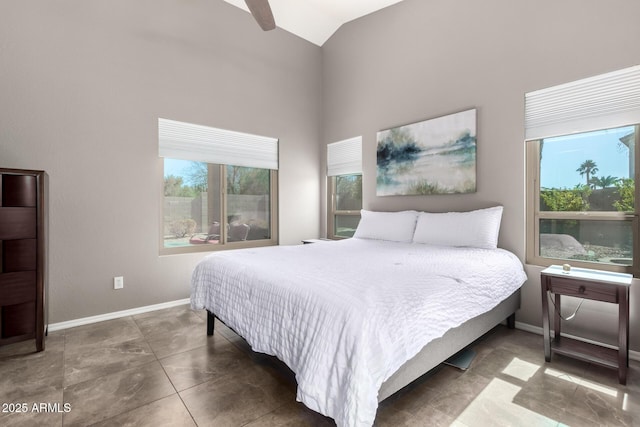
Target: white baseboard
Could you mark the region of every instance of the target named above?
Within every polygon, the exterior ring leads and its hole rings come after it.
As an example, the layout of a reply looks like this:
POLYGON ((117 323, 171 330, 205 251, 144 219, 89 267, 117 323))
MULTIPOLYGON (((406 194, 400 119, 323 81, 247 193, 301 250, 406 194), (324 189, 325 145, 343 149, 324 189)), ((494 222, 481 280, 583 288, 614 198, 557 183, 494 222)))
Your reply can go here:
POLYGON ((147 306, 140 307, 132 309, 114 312, 67 321, 50 324, 48 326, 48 331, 51 332, 70 328, 99 322, 134 315, 140 314, 173 307, 190 303, 190 298, 185 298, 187 299, 178 300, 147 306))
MULTIPOLYGON (((543 335, 543 331, 542 327, 534 326, 529 324, 518 322, 516 320, 515 328, 525 331, 533 333, 540 335, 543 335)), ((618 347, 610 345, 587 339, 582 337, 578 337, 573 335, 562 333, 561 336, 565 336, 569 338, 589 343, 594 344, 613 349, 617 349, 618 347)), ((629 350, 629 359, 633 360, 640 361, 640 352, 633 351, 629 350)), ((554 331, 550 331, 552 338, 554 335, 554 331)))

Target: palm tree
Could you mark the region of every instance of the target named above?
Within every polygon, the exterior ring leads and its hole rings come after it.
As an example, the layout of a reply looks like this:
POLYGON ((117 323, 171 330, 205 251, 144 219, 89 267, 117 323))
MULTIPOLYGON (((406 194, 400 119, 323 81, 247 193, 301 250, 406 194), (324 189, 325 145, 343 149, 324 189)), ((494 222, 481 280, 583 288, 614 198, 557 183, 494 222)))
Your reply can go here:
POLYGON ((619 178, 615 177, 608 175, 610 176, 603 177, 599 177, 593 176, 590 181, 591 184, 595 187, 600 187, 603 189, 609 187, 613 187, 619 180, 619 178))
POLYGON ((588 186, 590 183, 590 178, 592 173, 595 174, 598 170, 596 163, 592 160, 585 160, 576 171, 580 173, 580 175, 586 175, 586 182, 588 186))

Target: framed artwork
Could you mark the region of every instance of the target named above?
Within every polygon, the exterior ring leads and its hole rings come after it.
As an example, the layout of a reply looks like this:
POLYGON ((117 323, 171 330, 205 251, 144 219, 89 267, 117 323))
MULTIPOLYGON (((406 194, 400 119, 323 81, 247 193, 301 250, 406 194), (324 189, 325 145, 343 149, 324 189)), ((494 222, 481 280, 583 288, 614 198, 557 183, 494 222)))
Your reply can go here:
POLYGON ((472 193, 476 191, 476 109, 471 109, 466 111, 377 132, 377 191, 377 196, 451 194, 472 193))

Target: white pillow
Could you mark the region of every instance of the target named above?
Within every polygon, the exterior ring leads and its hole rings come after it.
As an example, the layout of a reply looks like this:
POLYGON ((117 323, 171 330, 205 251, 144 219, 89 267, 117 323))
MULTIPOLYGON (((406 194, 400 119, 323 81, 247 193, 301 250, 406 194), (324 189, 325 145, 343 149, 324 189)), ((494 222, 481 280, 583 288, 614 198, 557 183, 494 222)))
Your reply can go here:
POLYGON ((414 243, 420 243, 445 246, 462 247, 471 247, 495 249, 497 245, 503 206, 489 208, 466 212, 432 213, 421 212, 418 219, 413 239, 414 243))
POLYGON ((361 218, 353 237, 364 239, 373 239, 400 242, 412 242, 418 215, 418 211, 384 212, 375 212, 362 209, 361 212, 361 218))

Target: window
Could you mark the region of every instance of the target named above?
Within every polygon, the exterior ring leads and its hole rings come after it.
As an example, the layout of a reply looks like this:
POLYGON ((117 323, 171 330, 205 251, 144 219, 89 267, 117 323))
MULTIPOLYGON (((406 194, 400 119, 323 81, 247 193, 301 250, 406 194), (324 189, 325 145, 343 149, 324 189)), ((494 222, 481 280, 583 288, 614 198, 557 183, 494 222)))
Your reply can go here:
POLYGON ((640 169, 640 158, 636 149, 640 142, 640 67, 619 71, 528 94, 526 99, 527 169, 527 262, 539 265, 568 263, 575 266, 633 273, 638 277, 638 215, 640 209, 635 202, 640 188, 636 188, 637 173, 640 169))
MULTIPOLYGON (((246 147, 252 143, 260 150, 265 149, 260 137, 178 122, 160 119, 160 153, 163 158, 163 195, 160 246, 160 254, 169 254, 277 244, 277 169, 277 162, 260 160, 264 153, 257 153, 246 147), (244 151, 243 158, 237 159, 238 151, 244 151), (242 165, 228 164, 242 161, 242 165)), ((273 139, 268 139, 265 144, 273 146, 273 139)), ((277 160, 277 141, 275 156, 277 160)))
POLYGON ((362 174, 351 174, 329 177, 330 197, 330 202, 331 210, 329 216, 329 238, 348 238, 353 236, 360 220, 360 211, 362 207, 362 174))
POLYGON ((329 238, 348 238, 353 236, 360 220, 360 211, 362 207, 362 162, 361 158, 362 146, 361 137, 356 137, 327 145, 328 204, 328 230, 327 234, 329 238))
POLYGON ((610 266, 612 270, 629 269, 633 264, 634 253, 635 173, 636 167, 635 148, 638 144, 638 126, 628 126, 618 128, 529 141, 529 156, 535 188, 533 194, 533 213, 534 246, 529 258, 535 263, 545 265, 554 260, 576 264, 581 262, 600 264, 588 266, 600 268, 610 266))

